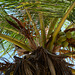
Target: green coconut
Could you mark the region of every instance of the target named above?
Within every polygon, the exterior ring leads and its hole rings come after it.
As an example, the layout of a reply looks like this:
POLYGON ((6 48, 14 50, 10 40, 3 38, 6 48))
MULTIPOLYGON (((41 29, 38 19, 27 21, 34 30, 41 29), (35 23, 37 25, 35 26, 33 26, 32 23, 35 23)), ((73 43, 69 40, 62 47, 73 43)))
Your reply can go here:
POLYGON ((62 43, 63 47, 67 47, 69 43, 66 41, 65 41, 62 43))
POLYGON ((59 40, 57 40, 57 44, 60 45, 61 45, 61 41, 59 40))
POLYGON ((66 32, 66 37, 70 39, 72 35, 70 31, 66 32))
POLYGON ((62 42, 65 41, 66 41, 66 36, 64 35, 62 36, 60 36, 58 40, 62 42))

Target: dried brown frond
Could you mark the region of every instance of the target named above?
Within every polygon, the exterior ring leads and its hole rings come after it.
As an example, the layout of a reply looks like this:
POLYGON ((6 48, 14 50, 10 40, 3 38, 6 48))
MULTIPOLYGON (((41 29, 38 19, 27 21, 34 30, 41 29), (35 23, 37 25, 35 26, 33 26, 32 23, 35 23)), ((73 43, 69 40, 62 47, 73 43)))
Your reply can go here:
POLYGON ((7 19, 6 20, 7 22, 15 28, 19 30, 21 29, 16 25, 16 24, 12 22, 7 19))
POLYGON ((71 28, 69 29, 68 29, 64 31, 65 33, 69 31, 71 31, 69 32, 75 31, 75 28, 71 28))
POLYGON ((21 34, 22 34, 28 39, 30 47, 34 50, 37 48, 36 44, 33 39, 33 37, 30 32, 30 28, 29 27, 26 29, 23 23, 16 18, 10 15, 9 16, 17 22, 18 26, 14 23, 6 19, 7 22, 15 28, 18 29, 21 34))

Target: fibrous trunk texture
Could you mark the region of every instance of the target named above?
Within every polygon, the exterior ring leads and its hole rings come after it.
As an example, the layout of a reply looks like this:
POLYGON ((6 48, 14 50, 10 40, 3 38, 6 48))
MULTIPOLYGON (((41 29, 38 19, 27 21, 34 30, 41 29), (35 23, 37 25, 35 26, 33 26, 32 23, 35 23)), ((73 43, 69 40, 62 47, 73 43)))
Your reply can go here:
POLYGON ((55 56, 52 54, 51 54, 46 50, 41 47, 38 47, 37 50, 34 51, 30 54, 21 59, 20 58, 17 62, 17 60, 15 61, 17 65, 14 71, 14 74, 12 75, 72 75, 72 73, 68 66, 68 64, 62 59, 64 58, 60 58, 56 57, 56 54, 55 56))

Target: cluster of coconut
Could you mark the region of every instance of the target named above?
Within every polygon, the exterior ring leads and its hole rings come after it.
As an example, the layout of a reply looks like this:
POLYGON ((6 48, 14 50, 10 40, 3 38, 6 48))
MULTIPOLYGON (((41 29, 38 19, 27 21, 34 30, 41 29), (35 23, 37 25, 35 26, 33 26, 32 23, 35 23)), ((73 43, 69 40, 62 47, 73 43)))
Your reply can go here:
POLYGON ((63 47, 67 47, 69 43, 68 40, 68 39, 72 39, 70 38, 75 39, 75 36, 73 35, 72 34, 69 30, 68 32, 64 33, 66 32, 59 32, 58 35, 57 42, 56 40, 57 45, 62 45, 63 47))

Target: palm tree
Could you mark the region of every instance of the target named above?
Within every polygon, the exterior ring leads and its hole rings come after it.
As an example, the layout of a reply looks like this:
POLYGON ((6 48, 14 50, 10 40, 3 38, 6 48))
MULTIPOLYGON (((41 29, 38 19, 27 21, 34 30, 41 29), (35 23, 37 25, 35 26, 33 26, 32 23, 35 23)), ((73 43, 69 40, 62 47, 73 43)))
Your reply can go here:
POLYGON ((62 0, 62 2, 58 0, 59 1, 54 0, 56 1, 41 1, 23 2, 19 3, 17 2, 13 2, 15 3, 14 6, 12 4, 14 3, 9 3, 6 5, 2 6, 1 10, 3 11, 1 14, 1 19, 2 19, 0 27, 1 27, 0 38, 2 39, 0 39, 2 43, 1 44, 4 50, 5 50, 2 56, 1 56, 1 60, 2 60, 6 63, 0 63, 0 71, 6 72, 5 73, 5 75, 42 75, 73 75, 72 72, 74 73, 75 70, 68 66, 73 66, 73 64, 68 64, 70 63, 65 62, 65 57, 66 59, 68 58, 70 59, 71 57, 74 58, 73 54, 75 54, 74 50, 75 44, 75 38, 74 33, 75 35, 75 29, 74 27, 75 23, 73 19, 74 12, 75 2, 64 1, 62 0), (10 63, 7 59, 3 58, 2 57, 3 55, 8 53, 9 54, 8 52, 12 50, 15 46, 15 48, 14 52, 17 51, 19 56, 25 54, 22 58, 15 56, 14 57, 15 61, 12 63, 10 63), (22 15, 20 15, 20 19, 6 13, 4 9, 10 9, 10 7, 12 8, 16 8, 15 12, 18 8, 20 13, 17 16, 22 13, 22 15), (61 27, 62 27, 66 19, 70 21, 71 22, 69 26, 63 31, 61 31, 61 27), (6 39, 7 40, 6 43, 8 43, 7 49, 4 48, 3 43, 6 39), (56 55, 57 52, 59 52, 59 55, 56 55), (72 49, 72 50, 70 49, 71 47, 72 49), (64 12, 65 10, 65 14, 64 12), (5 40, 2 40, 3 39, 5 40), (7 42, 8 41, 10 42, 7 42))

